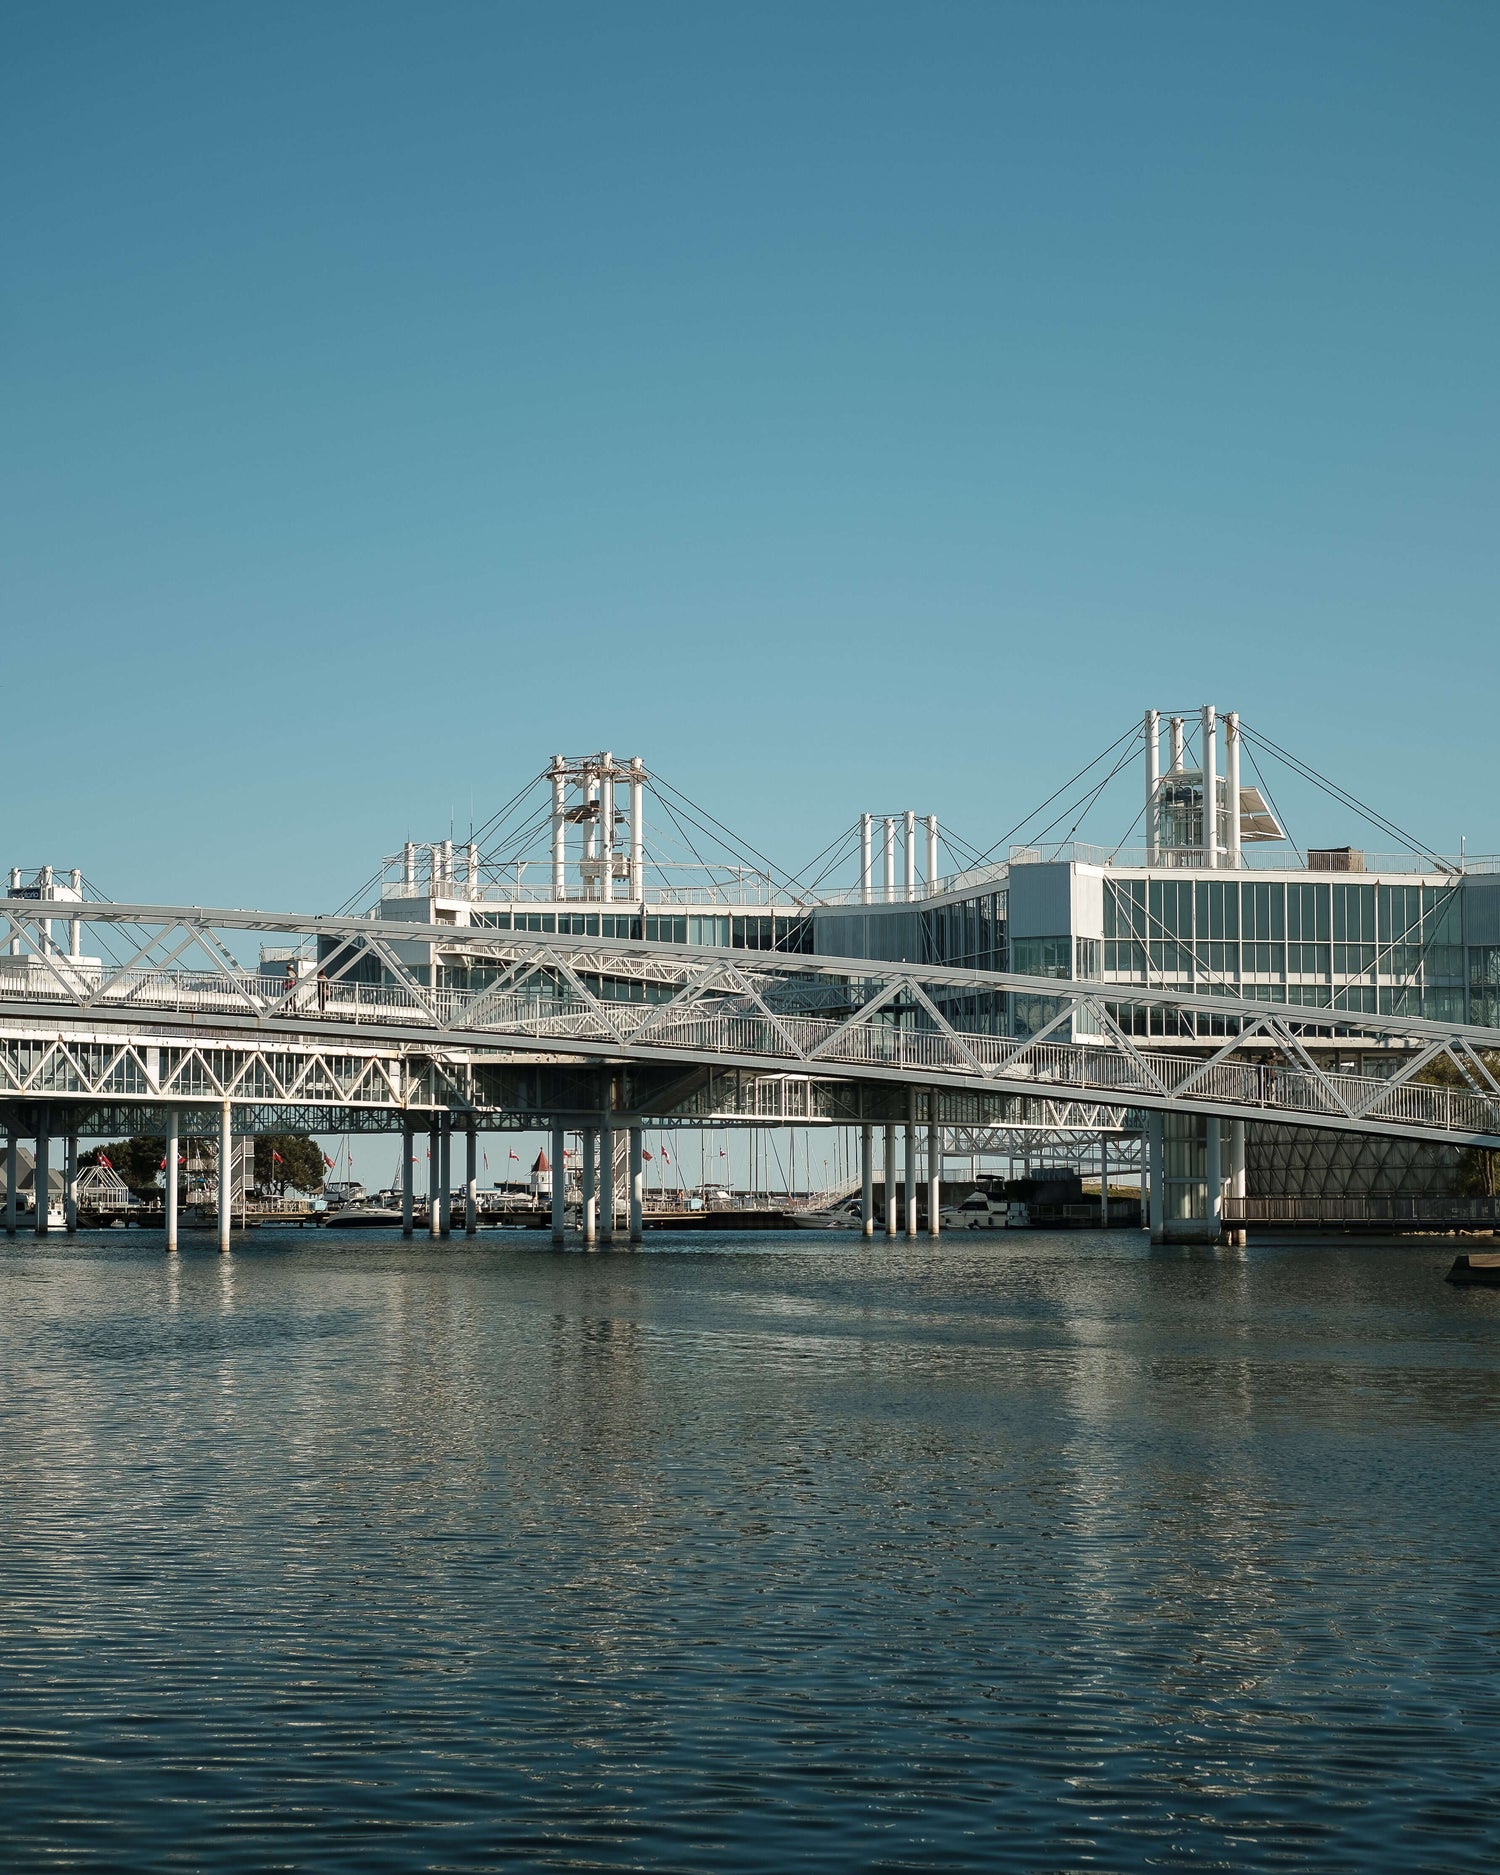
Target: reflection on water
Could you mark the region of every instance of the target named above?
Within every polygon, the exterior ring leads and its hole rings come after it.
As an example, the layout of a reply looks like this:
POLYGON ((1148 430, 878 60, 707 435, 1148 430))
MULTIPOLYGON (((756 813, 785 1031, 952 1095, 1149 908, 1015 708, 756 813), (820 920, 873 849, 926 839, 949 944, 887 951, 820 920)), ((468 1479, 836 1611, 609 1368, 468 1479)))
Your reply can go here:
POLYGON ((0 1811, 10 1867, 89 1869, 1143 1869, 1491 1870, 1499 1859, 1500 1631, 1490 1584, 1498 1521, 1486 1458, 1500 1418, 1500 1295, 1445 1287, 1448 1244, 1148 1251, 1134 1234, 863 1247, 854 1239, 690 1240, 639 1255, 554 1254, 530 1237, 441 1248, 264 1234, 230 1258, 116 1235, 0 1251, 0 1726, 0 1811))

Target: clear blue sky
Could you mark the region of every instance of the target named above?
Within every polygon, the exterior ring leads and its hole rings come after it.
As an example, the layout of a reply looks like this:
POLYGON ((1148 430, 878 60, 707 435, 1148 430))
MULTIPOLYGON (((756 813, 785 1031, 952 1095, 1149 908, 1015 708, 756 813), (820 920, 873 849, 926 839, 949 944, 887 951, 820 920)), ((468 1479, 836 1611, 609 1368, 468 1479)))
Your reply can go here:
MULTIPOLYGON (((636 752, 793 866, 863 807, 934 809, 975 837, 995 834, 1151 703, 1232 705, 1441 847, 1500 848, 1495 772, 1498 8, 1484 4, 762 4, 93 4, 10 7, 0 77, 3 244, 0 538, 5 629, 4 861, 82 864, 111 896, 320 907, 339 902, 381 851, 498 803, 555 749, 636 752)), ((1305 819, 1305 838, 1351 838, 1346 819, 1305 819)))

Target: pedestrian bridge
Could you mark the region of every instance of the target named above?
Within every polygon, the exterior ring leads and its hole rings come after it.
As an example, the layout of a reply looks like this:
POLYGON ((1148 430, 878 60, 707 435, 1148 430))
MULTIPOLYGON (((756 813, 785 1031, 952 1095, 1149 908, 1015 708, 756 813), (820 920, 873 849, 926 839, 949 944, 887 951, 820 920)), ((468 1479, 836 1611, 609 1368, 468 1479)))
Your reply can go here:
MULTIPOLYGON (((416 1108, 468 1113, 482 1124, 504 1123, 485 1071, 507 1064, 643 1065, 838 1085, 883 1097, 886 1114, 916 1110, 957 1122, 986 1118, 941 1097, 1004 1093, 1410 1137, 1500 1149, 1500 1087, 1485 1057, 1500 1046, 1500 1031, 1461 1024, 1250 1001, 1187 989, 955 969, 872 960, 465 928, 463 951, 486 965, 481 987, 441 988, 419 982, 401 959, 403 941, 453 941, 452 926, 185 907, 89 904, 87 926, 116 930, 124 958, 108 964, 58 952, 34 900, 0 899, 13 954, 0 959, 0 1101, 285 1104, 357 1110, 391 1125, 416 1108), (251 932, 291 939, 309 961, 277 975, 245 969, 234 953, 251 932), (1028 1033, 994 1032, 1020 1006, 1028 1033), (1365 1072, 1338 1067, 1338 1054, 1360 1054, 1365 1072)), ((877 1112, 869 1103, 794 1117, 854 1120, 877 1112)), ((558 1111, 598 1102, 557 1095, 558 1111)))

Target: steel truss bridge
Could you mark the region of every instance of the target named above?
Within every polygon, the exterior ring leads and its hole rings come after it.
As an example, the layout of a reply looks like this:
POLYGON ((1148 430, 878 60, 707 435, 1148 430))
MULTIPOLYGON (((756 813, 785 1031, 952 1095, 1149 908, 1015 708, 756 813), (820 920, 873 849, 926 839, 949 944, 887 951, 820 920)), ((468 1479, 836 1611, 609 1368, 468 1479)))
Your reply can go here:
POLYGON ((561 1125, 604 1110, 660 1124, 718 1121, 974 1127, 1079 1124, 1081 1106, 1122 1131, 1155 1113, 1211 1116, 1500 1148, 1500 1087, 1485 1055, 1500 1048, 1500 1030, 1414 1018, 1272 1004, 1184 990, 853 959, 324 916, 102 903, 64 907, 31 898, 0 902, 0 1103, 14 1128, 31 1108, 66 1104, 72 1130, 106 1134, 171 1109, 189 1130, 210 1130, 219 1108, 235 1109, 235 1130, 381 1130, 439 1113, 482 1127, 561 1125), (287 938, 324 959, 319 975, 247 971, 233 947, 255 933, 287 938), (445 989, 418 981, 399 948, 413 940, 462 949, 478 986, 445 989), (60 953, 46 921, 71 914, 90 932, 126 940, 123 960, 104 964, 60 953), (1338 1048, 1389 1063, 1389 1073, 1349 1073, 1325 1059, 1338 1048), (998 1034, 995 1012, 1026 1005, 1030 1033, 998 1034))

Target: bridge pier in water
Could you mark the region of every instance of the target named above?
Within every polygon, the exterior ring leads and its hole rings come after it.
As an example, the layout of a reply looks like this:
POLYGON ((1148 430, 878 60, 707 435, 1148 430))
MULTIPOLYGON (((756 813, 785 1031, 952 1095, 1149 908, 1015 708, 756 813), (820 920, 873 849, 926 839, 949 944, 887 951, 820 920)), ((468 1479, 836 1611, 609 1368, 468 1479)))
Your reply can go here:
POLYGON ((863 1238, 871 1238, 874 1232, 873 1181, 873 1127, 867 1123, 860 1126, 861 1228, 863 1238))
POLYGON ((413 1169, 415 1134, 414 1125, 410 1117, 403 1117, 401 1127, 402 1149, 402 1232, 404 1240, 413 1237, 414 1200, 414 1174, 413 1169))
POLYGON ((440 1236, 441 1226, 440 1186, 441 1172, 441 1124, 435 1118, 430 1125, 428 1139, 428 1196, 429 1208, 428 1231, 429 1240, 435 1240, 440 1236))
POLYGON ((176 1254, 178 1250, 179 1142, 179 1113, 175 1107, 169 1110, 167 1122, 164 1204, 164 1220, 165 1250, 167 1254, 176 1254))
POLYGON ((220 1114, 218 1169, 218 1247, 220 1254, 228 1254, 230 1250, 233 1213, 232 1164, 232 1105, 228 1099, 222 1103, 220 1114))
POLYGON ((7 1238, 15 1238, 17 1230, 18 1143, 16 1126, 13 1119, 7 1125, 6 1148, 6 1164, 7 1184, 5 1218, 5 1229, 7 1238))
POLYGON ((469 1239, 476 1235, 478 1226, 477 1143, 477 1124, 471 1115, 466 1128, 466 1198, 465 1234, 469 1239))
POLYGON ((643 1132, 639 1123, 630 1126, 628 1131, 629 1147, 629 1200, 628 1241, 633 1247, 643 1243, 644 1179, 643 1172, 643 1132))
POLYGON ((559 1125, 554 1125, 552 1131, 551 1240, 554 1246, 561 1246, 565 1243, 566 1223, 566 1154, 564 1129, 559 1125))

